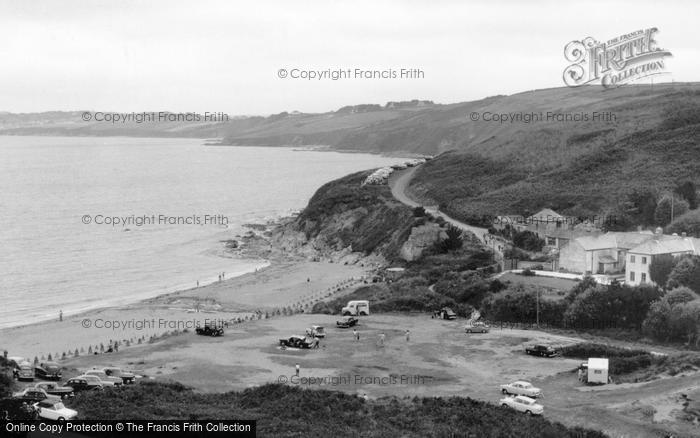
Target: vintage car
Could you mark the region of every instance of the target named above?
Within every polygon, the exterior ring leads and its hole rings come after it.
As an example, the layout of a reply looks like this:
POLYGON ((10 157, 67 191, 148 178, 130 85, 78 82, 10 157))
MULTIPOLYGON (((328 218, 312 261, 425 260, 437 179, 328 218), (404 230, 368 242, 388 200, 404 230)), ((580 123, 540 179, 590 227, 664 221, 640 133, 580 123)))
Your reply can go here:
POLYGON ((65 383, 72 388, 74 392, 90 391, 95 390, 102 390, 103 388, 102 384, 98 383, 93 380, 79 377, 74 378, 70 379, 65 383))
POLYGON ((61 366, 54 362, 45 362, 40 364, 34 368, 35 377, 48 380, 61 380, 62 376, 61 366))
POLYGON ((31 363, 27 361, 13 361, 14 365, 13 370, 13 377, 18 380, 34 380, 34 375, 35 375, 33 367, 31 363))
POLYGON ((553 357, 559 354, 558 353, 557 350, 552 347, 547 345, 538 344, 536 345, 528 346, 525 351, 527 355, 532 355, 544 357, 553 357))
POLYGON ((48 394, 57 396, 63 398, 71 397, 74 395, 74 391, 72 387, 68 386, 61 386, 57 383, 53 382, 41 382, 36 384, 35 383, 35 388, 44 390, 48 394))
POLYGON ((121 378, 124 384, 133 384, 135 381, 135 376, 133 373, 121 370, 120 368, 114 367, 106 367, 101 370, 108 376, 121 378))
POLYGON ((516 411, 525 413, 529 415, 543 415, 543 406, 536 403, 536 400, 532 398, 524 396, 517 396, 515 397, 507 397, 500 400, 501 406, 510 408, 516 410, 516 411))
POLYGON ((223 328, 212 324, 206 324, 202 327, 197 326, 195 330, 197 335, 212 336, 223 336, 224 332, 223 328))
POLYGON ((90 383, 94 385, 99 385, 105 388, 112 388, 117 386, 114 381, 108 380, 102 380, 99 376, 93 375, 84 374, 77 377, 87 380, 90 383))
POLYGON ((468 333, 488 333, 489 331, 489 326, 486 324, 482 322, 474 322, 469 324, 465 325, 465 332, 468 333))
POLYGON ((534 387, 531 383, 524 381, 517 381, 509 384, 500 385, 501 391, 504 394, 521 395, 529 397, 534 398, 538 397, 542 395, 540 388, 534 387))
POLYGON ((107 375, 104 370, 100 369, 92 369, 83 373, 83 375, 90 376, 94 376, 98 377, 101 381, 105 382, 112 382, 116 386, 120 386, 124 383, 122 377, 111 376, 107 375))
POLYGON ((306 331, 307 336, 309 336, 319 338, 325 338, 326 334, 325 335, 325 330, 323 326, 316 325, 312 325, 311 328, 307 328, 306 331))
POLYGON ((450 308, 448 307, 444 307, 434 312, 432 317, 435 318, 448 320, 452 320, 457 318, 457 314, 450 308))
POLYGON ((50 395, 44 390, 40 388, 27 387, 23 391, 13 394, 13 398, 20 399, 32 403, 38 402, 47 399, 56 401, 60 401, 62 398, 55 395, 50 395))
POLYGON ((287 348, 303 348, 307 349, 313 347, 313 342, 308 340, 306 337, 300 336, 295 335, 288 338, 284 338, 279 340, 280 346, 287 348))
POLYGON ((336 321, 336 324, 338 328, 348 328, 353 327, 358 323, 358 319, 354 317, 347 317, 342 320, 338 321, 336 321))
POLYGON ((34 404, 34 407, 39 417, 45 419, 61 422, 74 419, 77 415, 77 411, 65 407, 60 401, 56 402, 45 400, 34 404))

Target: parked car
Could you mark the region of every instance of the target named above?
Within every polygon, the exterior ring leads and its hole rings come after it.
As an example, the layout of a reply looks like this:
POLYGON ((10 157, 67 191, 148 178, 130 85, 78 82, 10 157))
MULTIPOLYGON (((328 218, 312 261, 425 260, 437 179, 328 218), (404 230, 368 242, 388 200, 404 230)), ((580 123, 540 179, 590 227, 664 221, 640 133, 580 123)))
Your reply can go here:
POLYGON ((319 338, 325 338, 325 331, 324 327, 317 325, 312 325, 311 328, 307 328, 306 331, 307 336, 309 336, 319 338))
POLYGON ((354 326, 358 323, 358 319, 354 317, 347 317, 342 320, 336 322, 337 327, 342 328, 349 328, 354 326))
POLYGON ((71 420, 77 416, 78 412, 74 410, 65 407, 62 402, 43 401, 33 404, 39 417, 50 420, 61 422, 68 420, 71 420))
POLYGON ((197 326, 195 330, 197 335, 214 336, 222 336, 224 333, 223 327, 220 327, 213 324, 205 324, 204 328, 197 326))
POLYGON ((448 307, 444 307, 434 312, 432 317, 435 318, 448 320, 452 320, 457 318, 457 314, 450 308, 448 307))
POLYGON ((61 398, 65 398, 74 396, 74 391, 72 387, 68 386, 61 386, 57 383, 53 382, 40 382, 35 385, 35 388, 44 390, 48 394, 57 396, 61 398))
POLYGON ((14 361, 13 373, 13 377, 18 380, 28 380, 33 381, 35 375, 33 367, 31 363, 27 361, 18 362, 14 361))
POLYGON ((312 348, 313 343, 309 341, 306 337, 300 336, 290 336, 292 337, 281 339, 279 341, 280 345, 284 347, 299 348, 312 348))
POLYGON ((533 398, 538 397, 542 395, 540 388, 534 387, 531 383, 524 381, 517 381, 509 384, 500 385, 501 391, 504 395, 505 394, 521 395, 533 398))
POLYGON ((45 362, 40 364, 34 368, 35 376, 36 377, 48 380, 60 380, 62 377, 62 371, 60 365, 54 362, 45 362))
POLYGON ((112 381, 107 381, 101 380, 98 376, 94 375, 88 375, 84 374, 79 376, 78 377, 86 380, 94 385, 98 385, 103 387, 104 388, 111 388, 116 386, 114 382, 112 381))
POLYGON ((77 377, 68 380, 65 384, 73 388, 74 392, 79 392, 97 390, 102 390, 103 388, 102 383, 96 383, 93 379, 89 380, 81 377, 77 377))
POLYGON ((526 354, 544 357, 555 357, 558 353, 556 349, 552 347, 547 345, 538 344, 526 347, 526 354))
POLYGON ((43 400, 48 399, 56 401, 60 401, 62 398, 55 395, 49 395, 44 389, 38 388, 28 387, 22 391, 13 394, 13 398, 20 399, 31 403, 35 403, 43 400))
POLYGON ((116 377, 121 378, 124 384, 133 384, 135 381, 135 376, 133 373, 121 370, 120 368, 114 367, 106 367, 102 369, 106 375, 112 377, 116 377))
POLYGON ((114 386, 122 386, 123 382, 122 378, 107 375, 103 370, 99 369, 91 369, 82 374, 85 376, 94 376, 98 377, 101 381, 106 382, 112 382, 114 386))
POLYGON ((490 329, 488 325, 482 322, 476 322, 465 325, 465 332, 468 333, 488 333, 490 329))
POLYGON ((508 407, 516 410, 516 411, 525 413, 531 415, 542 415, 544 409, 542 405, 537 404, 535 399, 529 397, 523 396, 517 396, 515 397, 507 397, 500 400, 500 404, 505 407, 508 407))

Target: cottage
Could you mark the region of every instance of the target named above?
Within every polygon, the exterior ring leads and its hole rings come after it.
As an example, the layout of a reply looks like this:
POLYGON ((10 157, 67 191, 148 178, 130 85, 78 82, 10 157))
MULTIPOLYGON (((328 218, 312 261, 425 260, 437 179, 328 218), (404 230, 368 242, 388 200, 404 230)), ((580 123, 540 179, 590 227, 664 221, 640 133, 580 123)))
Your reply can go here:
POLYGON ((654 257, 662 255, 671 255, 676 257, 693 254, 700 255, 700 239, 674 235, 672 236, 662 234, 659 228, 656 233, 650 239, 628 251, 626 264, 625 283, 631 285, 650 284, 654 284, 650 277, 649 269, 654 257))
POLYGON ((651 232, 609 232, 604 234, 597 234, 575 238, 561 247, 559 254, 559 268, 572 272, 590 274, 601 274, 610 275, 625 272, 627 251, 654 237, 651 232))

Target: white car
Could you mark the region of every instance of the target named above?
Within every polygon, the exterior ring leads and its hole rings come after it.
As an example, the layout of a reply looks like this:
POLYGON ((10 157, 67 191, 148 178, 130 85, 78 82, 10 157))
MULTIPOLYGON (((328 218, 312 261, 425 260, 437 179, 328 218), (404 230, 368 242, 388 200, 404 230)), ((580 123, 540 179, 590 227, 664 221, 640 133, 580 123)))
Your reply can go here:
POLYGON ((110 376, 103 370, 93 369, 85 372, 84 371, 84 375, 91 375, 97 377, 104 382, 112 382, 115 386, 119 386, 124 383, 121 377, 116 377, 110 376))
POLYGON ((101 380, 98 376, 94 375, 91 375, 86 374, 75 377, 77 378, 86 380, 90 383, 94 385, 100 385, 103 387, 112 387, 116 386, 114 382, 112 381, 105 381, 101 380))
POLYGON ((531 383, 524 381, 518 381, 508 384, 500 385, 501 392, 506 395, 510 394, 515 395, 520 395, 529 397, 533 398, 540 397, 542 394, 540 388, 534 387, 531 383))
POLYGON ((71 420, 77 416, 77 411, 65 407, 62 403, 49 400, 43 400, 33 405, 39 417, 50 420, 62 422, 67 420, 71 420))
POLYGON ((508 407, 516 410, 530 415, 542 415, 544 410, 543 406, 536 403, 536 400, 529 397, 523 396, 517 396, 515 397, 507 397, 500 400, 500 404, 505 407, 508 407))

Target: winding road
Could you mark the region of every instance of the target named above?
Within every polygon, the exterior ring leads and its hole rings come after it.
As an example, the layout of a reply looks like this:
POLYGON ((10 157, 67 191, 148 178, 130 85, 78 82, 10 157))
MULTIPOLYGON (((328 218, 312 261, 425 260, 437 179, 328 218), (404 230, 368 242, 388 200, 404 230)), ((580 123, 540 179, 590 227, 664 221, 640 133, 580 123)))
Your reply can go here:
MULTIPOLYGON (((388 183, 391 189, 392 195, 401 202, 411 207, 417 207, 422 205, 414 200, 407 195, 406 190, 415 172, 421 166, 416 166, 405 170, 395 171, 390 177, 388 183)), ((460 229, 471 232, 481 239, 488 233, 487 229, 470 225, 457 220, 449 216, 434 206, 424 206, 426 211, 434 215, 440 215, 448 222, 460 229)))

